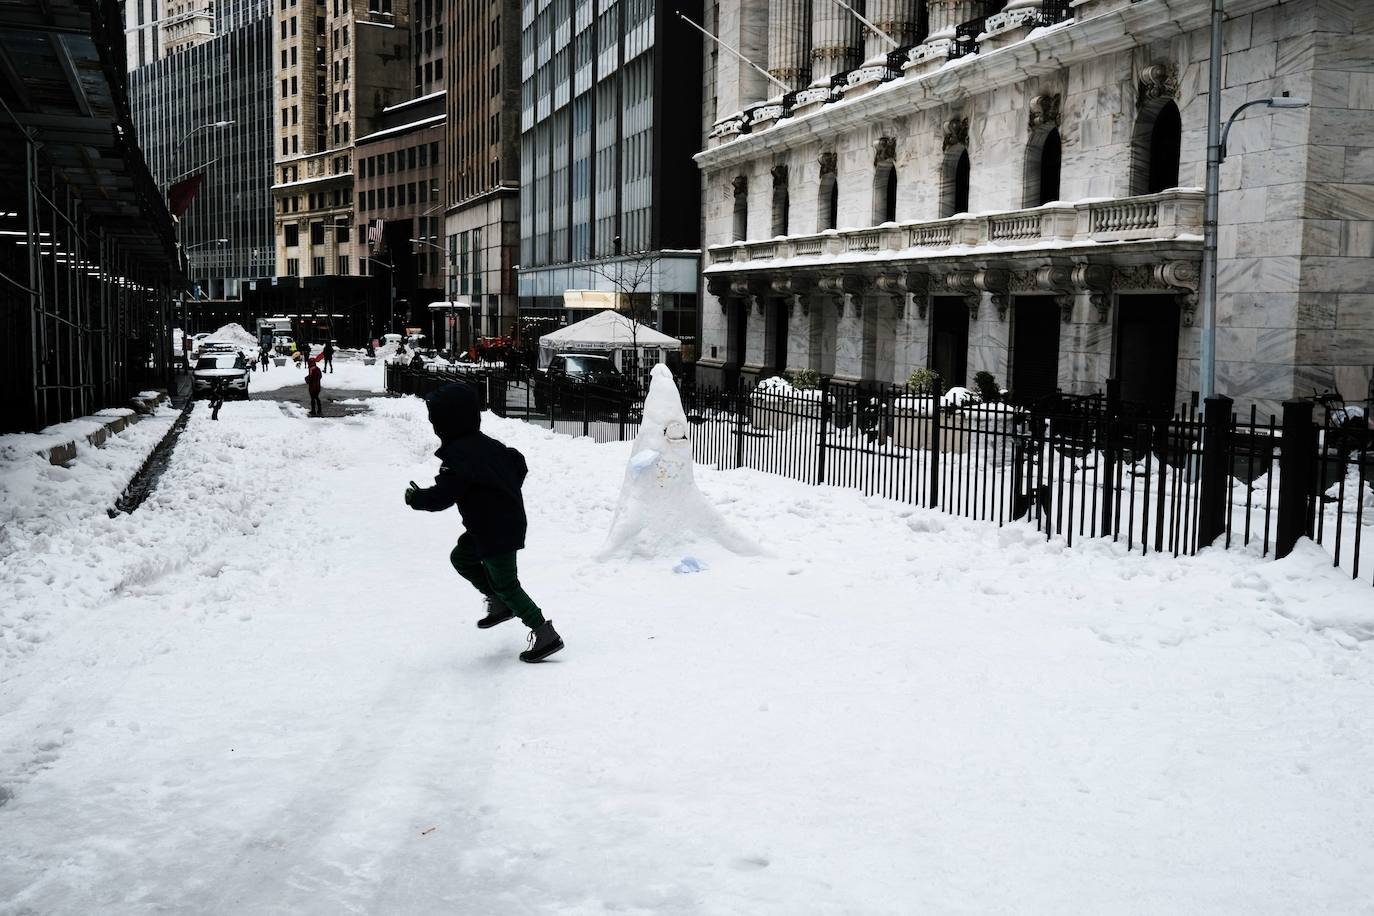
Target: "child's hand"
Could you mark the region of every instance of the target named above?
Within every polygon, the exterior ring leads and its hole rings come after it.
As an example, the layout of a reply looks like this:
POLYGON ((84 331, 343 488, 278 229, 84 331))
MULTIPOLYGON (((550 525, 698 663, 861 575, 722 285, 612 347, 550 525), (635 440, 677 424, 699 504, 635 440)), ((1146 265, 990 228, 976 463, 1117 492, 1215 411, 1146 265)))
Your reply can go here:
POLYGON ((408 506, 412 504, 413 497, 420 489, 416 483, 412 479, 409 483, 409 487, 405 490, 404 497, 405 502, 408 506))

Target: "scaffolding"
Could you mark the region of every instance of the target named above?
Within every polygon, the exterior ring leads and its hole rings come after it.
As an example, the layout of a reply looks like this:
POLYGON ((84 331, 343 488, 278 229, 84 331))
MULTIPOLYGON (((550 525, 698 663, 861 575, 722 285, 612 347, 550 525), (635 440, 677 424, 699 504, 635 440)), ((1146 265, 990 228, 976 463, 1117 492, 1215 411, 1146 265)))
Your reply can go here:
POLYGON ((170 307, 183 275, 172 221, 135 142, 126 93, 122 20, 116 0, 0 0, 0 396, 0 432, 34 430, 122 403, 141 389, 166 386, 171 377, 170 307))

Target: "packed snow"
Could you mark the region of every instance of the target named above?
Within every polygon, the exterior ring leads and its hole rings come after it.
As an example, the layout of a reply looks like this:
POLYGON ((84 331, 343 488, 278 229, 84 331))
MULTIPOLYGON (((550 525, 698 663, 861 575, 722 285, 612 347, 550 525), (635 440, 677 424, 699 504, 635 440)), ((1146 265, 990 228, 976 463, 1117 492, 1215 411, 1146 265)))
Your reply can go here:
POLYGON ((750 471, 694 470, 703 498, 769 555, 745 558, 706 542, 664 555, 593 559, 610 528, 632 445, 601 445, 486 415, 483 428, 527 454, 530 539, 520 558, 522 582, 567 639, 567 649, 540 666, 518 662, 526 636, 517 621, 479 632, 480 600, 447 565, 458 514, 410 512, 401 499, 407 481, 433 477, 437 444, 418 399, 370 398, 368 412, 323 422, 270 399, 230 405, 215 423, 197 406, 158 489, 136 513, 108 519, 109 469, 92 449, 65 470, 9 459, 3 499, 42 509, 0 548, 0 912, 21 913, 644 913, 1368 913, 1374 894, 1374 652, 1374 599, 1308 543, 1282 562, 1210 549, 1195 557, 1131 556, 1111 542, 1049 543, 1021 524, 1003 528, 750 471))
MULTIPOLYGON (((337 352, 333 360, 333 371, 322 375, 322 386, 325 391, 333 389, 381 393, 385 391, 385 367, 380 359, 367 366, 359 351, 337 352)), ((252 374, 249 381, 250 394, 275 391, 290 386, 305 384, 306 370, 289 359, 284 367, 272 363, 266 371, 258 367, 252 374)), ((319 356, 320 349, 312 348, 315 356, 319 356)), ((320 361, 321 370, 325 371, 325 364, 320 361)))

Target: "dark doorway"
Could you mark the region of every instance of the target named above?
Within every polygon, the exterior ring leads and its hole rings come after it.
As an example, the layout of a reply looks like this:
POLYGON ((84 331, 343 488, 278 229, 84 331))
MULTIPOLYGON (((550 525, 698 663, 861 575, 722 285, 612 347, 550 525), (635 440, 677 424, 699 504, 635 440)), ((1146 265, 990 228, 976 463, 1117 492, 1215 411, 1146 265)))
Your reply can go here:
POLYGON ((1020 404, 1055 394, 1058 388, 1058 364, 1061 318, 1060 311, 1053 298, 1046 296, 1019 296, 1014 298, 1012 312, 1011 397, 1020 404))
POLYGON ((1167 416, 1178 406, 1175 402, 1180 311, 1175 297, 1170 295, 1121 295, 1117 304, 1116 377, 1120 380, 1122 400, 1145 405, 1156 415, 1167 416))
POLYGON ((775 300, 770 308, 771 318, 769 330, 770 339, 769 343, 771 367, 780 375, 788 368, 788 356, 789 326, 788 313, 784 300, 775 300))
POLYGON ((936 297, 932 305, 930 354, 929 367, 940 375, 942 386, 947 389, 956 386, 967 386, 967 366, 969 310, 961 297, 936 297))
POLYGON ((1036 206, 1059 200, 1060 188, 1060 178, 1062 159, 1062 146, 1059 131, 1056 129, 1051 131, 1044 141, 1041 151, 1039 178, 1039 194, 1036 206))
POLYGON ((1156 118, 1151 134, 1147 193, 1154 193, 1176 187, 1178 183, 1181 142, 1181 120, 1178 108, 1173 102, 1168 102, 1156 118))
POLYGON ((729 336, 729 362, 737 369, 744 365, 747 355, 747 329, 749 313, 751 309, 748 299, 738 299, 733 305, 731 312, 728 330, 729 336))

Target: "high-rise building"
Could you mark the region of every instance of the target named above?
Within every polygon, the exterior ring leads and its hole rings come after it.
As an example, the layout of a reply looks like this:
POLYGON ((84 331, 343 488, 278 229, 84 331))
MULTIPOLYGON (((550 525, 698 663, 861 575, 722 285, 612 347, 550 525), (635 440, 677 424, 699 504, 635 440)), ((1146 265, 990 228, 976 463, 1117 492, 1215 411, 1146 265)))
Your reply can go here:
POLYGON ((517 117, 520 91, 519 63, 520 9, 516 0, 447 0, 447 155, 445 169, 446 228, 451 297, 471 303, 475 329, 485 335, 513 335, 517 310, 514 268, 519 244, 518 183, 519 129, 517 117))
POLYGON ((274 18, 275 110, 275 229, 276 271, 279 276, 308 277, 348 276, 359 273, 359 259, 366 254, 366 227, 353 228, 354 198, 353 145, 357 137, 379 130, 383 110, 410 97, 410 0, 275 0, 274 18))
MULTIPOLYGON (((131 71, 168 55, 178 53, 209 40, 221 31, 216 24, 224 19, 214 0, 119 0, 124 19, 127 69, 131 71)), ((220 6, 255 8, 264 4, 253 0, 220 0, 220 6)))
POLYGON ((238 298, 243 280, 273 274, 272 209, 272 73, 271 0, 239 0, 237 4, 223 6, 215 37, 171 53, 129 73, 129 95, 136 132, 150 171, 164 196, 171 185, 182 178, 203 174, 203 181, 188 210, 182 215, 178 235, 188 260, 189 291, 197 298, 238 298))
POLYGON ((688 357, 694 353, 700 234, 700 180, 691 156, 701 145, 701 49, 698 34, 672 15, 676 9, 699 21, 700 2, 671 6, 659 0, 552 0, 523 0, 521 50, 520 254, 519 287, 521 313, 565 317, 565 302, 606 297, 564 296, 570 290, 598 290, 610 293, 610 302, 631 303, 638 314, 649 304, 659 329, 685 340, 688 357))

